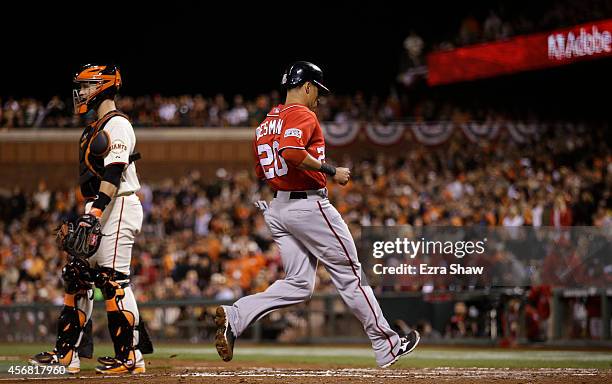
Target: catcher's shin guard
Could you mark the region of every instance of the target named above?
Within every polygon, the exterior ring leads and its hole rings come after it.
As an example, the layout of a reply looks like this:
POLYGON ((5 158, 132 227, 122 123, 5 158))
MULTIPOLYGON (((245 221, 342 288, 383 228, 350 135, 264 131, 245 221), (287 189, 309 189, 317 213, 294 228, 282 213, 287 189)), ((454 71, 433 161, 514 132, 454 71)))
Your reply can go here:
POLYGON ((91 316, 93 305, 93 300, 92 290, 74 294, 65 293, 64 306, 59 316, 56 345, 53 351, 40 353, 32 357, 31 363, 38 365, 62 365, 68 367, 68 373, 78 373, 80 370, 80 362, 79 357, 84 357, 91 358, 93 353, 93 343, 91 333, 91 316))
POLYGON ((98 361, 103 365, 96 367, 96 372, 107 374, 136 373, 145 373, 143 354, 152 352, 152 347, 146 331, 140 321, 138 310, 134 296, 127 279, 116 281, 106 280, 101 288, 106 300, 106 305, 109 331, 114 345, 115 357, 101 357, 98 361), (146 340, 140 340, 143 335, 146 340))

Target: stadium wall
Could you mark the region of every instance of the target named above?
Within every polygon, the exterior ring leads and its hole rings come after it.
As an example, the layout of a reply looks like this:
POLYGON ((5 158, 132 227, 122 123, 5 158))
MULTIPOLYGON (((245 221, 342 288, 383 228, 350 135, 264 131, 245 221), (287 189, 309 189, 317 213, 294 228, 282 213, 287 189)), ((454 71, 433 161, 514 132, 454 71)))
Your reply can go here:
MULTIPOLYGON (((253 168, 251 144, 254 128, 158 128, 154 129, 136 128, 137 150, 143 155, 137 164, 138 174, 146 181, 158 181, 169 177, 175 178, 192 170, 199 170, 204 177, 213 176, 218 168, 224 168, 229 171, 247 170, 251 173, 253 168)), ((78 153, 77 145, 81 130, 58 130, 42 128, 38 130, 20 130, 0 132, 0 176, 2 180, 1 188, 10 188, 17 185, 26 191, 35 190, 40 180, 45 180, 49 188, 70 188, 76 186, 78 153)), ((326 157, 338 164, 344 163, 346 154, 353 160, 376 153, 370 149, 378 146, 360 136, 355 142, 349 145, 336 147, 328 146, 326 157)), ((406 143, 384 147, 386 155, 405 153, 406 143)))
MULTIPOLYGON (((204 176, 213 174, 220 166, 229 170, 246 169, 252 159, 250 144, 252 129, 174 129, 137 129, 137 151, 142 154, 142 159, 137 162, 138 173, 146 180, 158 180, 169 177, 174 177, 190 170, 199 169, 204 176)), ((35 189, 39 180, 46 180, 48 187, 71 187, 76 184, 78 155, 77 145, 81 130, 38 130, 36 131, 18 131, 0 132, 0 163, 2 180, 5 187, 18 185, 27 190, 35 189)))

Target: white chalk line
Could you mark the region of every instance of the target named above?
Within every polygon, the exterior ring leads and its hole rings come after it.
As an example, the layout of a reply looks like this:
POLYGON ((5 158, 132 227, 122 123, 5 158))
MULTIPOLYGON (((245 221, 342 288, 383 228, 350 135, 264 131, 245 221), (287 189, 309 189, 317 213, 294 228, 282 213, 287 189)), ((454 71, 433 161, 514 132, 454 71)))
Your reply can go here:
MULTIPOLYGON (((259 368, 231 371, 226 370, 216 371, 220 368, 200 367, 181 367, 180 369, 194 370, 200 372, 158 374, 146 374, 131 376, 120 376, 137 378, 158 377, 207 377, 216 378, 239 377, 249 378, 268 377, 290 377, 303 378, 326 377, 349 378, 371 378, 375 379, 396 378, 437 378, 441 379, 474 378, 506 378, 510 375, 515 379, 531 379, 541 377, 596 376, 603 373, 596 369, 552 368, 533 369, 483 368, 468 368, 462 369, 447 367, 404 370, 386 370, 362 368, 358 369, 312 370, 303 370, 259 368)), ((5 381, 24 380, 27 376, 27 380, 48 380, 105 379, 109 378, 114 379, 119 376, 104 376, 100 375, 88 376, 81 375, 71 376, 30 376, 17 375, 12 377, 0 378, 0 382, 5 381)))
MULTIPOLYGON (((456 351, 448 350, 434 350, 418 349, 409 355, 409 359, 424 360, 477 360, 481 361, 500 360, 524 360, 547 361, 585 361, 589 362, 596 361, 612 361, 612 353, 606 352, 562 351, 497 351, 493 350, 487 351, 479 350, 475 351, 467 350, 456 351)), ((236 346, 235 355, 280 356, 293 356, 298 357, 305 356, 328 357, 374 357, 373 351, 368 348, 327 348, 283 347, 279 348, 249 347, 241 348, 236 346)), ((177 354, 182 358, 187 358, 191 355, 212 354, 217 355, 216 349, 211 347, 176 348, 168 347, 161 347, 156 349, 156 356, 177 354)))

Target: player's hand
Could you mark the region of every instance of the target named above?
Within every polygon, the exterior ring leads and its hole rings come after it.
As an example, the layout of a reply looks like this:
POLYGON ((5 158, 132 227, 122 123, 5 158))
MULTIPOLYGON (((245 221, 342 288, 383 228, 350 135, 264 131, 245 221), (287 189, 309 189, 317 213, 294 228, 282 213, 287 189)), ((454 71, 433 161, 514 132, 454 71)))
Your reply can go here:
POLYGON ((347 168, 341 167, 337 167, 336 169, 336 173, 333 178, 333 180, 337 183, 341 185, 346 185, 348 182, 350 178, 350 170, 347 168))

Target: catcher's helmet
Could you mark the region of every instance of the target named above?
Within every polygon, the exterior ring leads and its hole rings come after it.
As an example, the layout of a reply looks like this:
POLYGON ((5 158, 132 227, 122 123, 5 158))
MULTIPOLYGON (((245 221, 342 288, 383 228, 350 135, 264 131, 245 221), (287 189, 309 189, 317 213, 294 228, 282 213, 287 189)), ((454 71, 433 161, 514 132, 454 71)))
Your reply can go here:
POLYGON ((86 64, 74 77, 75 88, 73 88, 73 94, 74 110, 75 114, 83 114, 91 109, 95 109, 99 103, 105 99, 114 97, 117 91, 120 87, 122 83, 120 73, 117 67, 113 65, 100 65, 86 64), (96 87, 86 94, 82 94, 81 84, 91 84, 96 87))
POLYGON ((316 85, 321 95, 329 94, 330 90, 323 84, 323 72, 318 66, 312 63, 304 61, 297 61, 290 66, 284 73, 282 79, 281 84, 284 88, 289 89, 299 86, 305 82, 309 81, 316 85))

